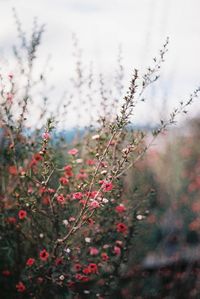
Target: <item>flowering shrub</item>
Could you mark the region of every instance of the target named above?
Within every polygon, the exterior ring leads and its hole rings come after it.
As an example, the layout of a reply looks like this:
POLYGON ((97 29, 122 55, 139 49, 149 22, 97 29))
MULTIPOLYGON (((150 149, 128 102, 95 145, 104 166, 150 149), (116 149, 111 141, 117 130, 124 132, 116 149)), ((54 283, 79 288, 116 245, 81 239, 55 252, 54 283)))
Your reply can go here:
POLYGON ((170 125, 174 123, 177 115, 183 112, 198 94, 199 89, 195 90, 190 99, 173 110, 169 118, 161 123, 152 133, 152 140, 149 144, 145 144, 145 132, 134 132, 130 126, 131 116, 136 104, 142 100, 141 96, 149 85, 158 79, 158 73, 166 52, 168 40, 160 52, 159 58, 154 58, 154 64, 144 75, 140 75, 138 70, 134 70, 128 90, 123 99, 122 103, 116 107, 117 113, 111 116, 103 115, 99 120, 99 125, 85 131, 84 137, 77 142, 66 145, 66 141, 61 138, 55 143, 55 132, 56 116, 47 118, 43 109, 39 122, 43 125, 38 129, 28 131, 26 125, 30 105, 34 98, 33 89, 35 85, 32 75, 32 70, 44 27, 36 28, 29 43, 25 38, 18 21, 19 36, 23 42, 22 49, 27 56, 25 62, 21 55, 19 49, 15 48, 15 54, 18 59, 21 74, 17 77, 13 74, 1 75, 0 113, 1 119, 0 123, 1 127, 0 136, 1 148, 0 157, 1 161, 0 176, 1 217, 0 221, 1 231, 1 291, 3 298, 55 298, 59 296, 66 298, 90 296, 90 298, 114 298, 127 272, 132 239, 135 224, 142 216, 137 214, 138 201, 137 196, 131 200, 126 199, 126 186, 124 178, 124 174, 136 164, 142 157, 156 137, 170 125), (18 88, 20 75, 25 79, 25 86, 18 88), (14 114, 16 107, 19 114, 14 114))

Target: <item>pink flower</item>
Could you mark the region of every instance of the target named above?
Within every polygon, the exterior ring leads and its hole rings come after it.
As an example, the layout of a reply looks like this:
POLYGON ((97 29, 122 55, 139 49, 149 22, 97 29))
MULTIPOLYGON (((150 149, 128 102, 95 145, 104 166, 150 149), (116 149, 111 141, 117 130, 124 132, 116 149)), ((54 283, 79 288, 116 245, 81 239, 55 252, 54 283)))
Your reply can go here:
POLYGON ((122 204, 121 204, 117 206, 116 205, 115 210, 116 212, 121 213, 125 212, 126 210, 125 206, 122 204))
POLYGON ((90 255, 94 255, 92 256, 98 255, 99 251, 96 247, 90 247, 90 255))
POLYGON ((69 182, 69 180, 65 177, 61 177, 59 180, 62 185, 67 185, 69 182))
POLYGON ((49 255, 49 253, 45 250, 47 249, 43 249, 40 253, 39 255, 41 260, 44 261, 46 261, 48 259, 49 255))
POLYGON ((88 175, 86 173, 80 172, 81 173, 77 174, 76 178, 80 180, 84 180, 87 179, 88 175))
POLYGON ((20 220, 24 220, 22 219, 26 218, 27 214, 28 213, 24 210, 20 210, 18 213, 18 216, 20 220))
POLYGON ((95 160, 90 159, 89 158, 86 162, 87 165, 91 166, 96 164, 95 160))
POLYGON ((49 140, 50 138, 50 134, 48 132, 44 132, 46 133, 43 133, 42 137, 44 138, 42 139, 49 140))
POLYGON ((65 175, 68 177, 72 177, 73 176, 72 167, 71 165, 67 165, 64 167, 65 175))
POLYGON ((101 184, 102 184, 103 190, 105 192, 111 191, 113 189, 113 185, 112 182, 107 181, 103 180, 98 182, 101 184))
POLYGON ((107 254, 108 253, 103 252, 101 255, 102 260, 104 261, 108 261, 109 257, 107 254))
POLYGON ((56 198, 59 204, 60 202, 61 204, 65 202, 65 198, 63 194, 61 194, 56 197, 56 198))
POLYGON ((29 258, 26 263, 27 266, 31 266, 35 263, 35 259, 33 258, 29 258))
POLYGON ((92 200, 89 204, 89 205, 91 209, 95 209, 100 207, 100 203, 98 201, 94 200, 92 200))
POLYGON ((84 197, 83 196, 82 192, 75 192, 77 193, 73 193, 73 199, 77 199, 80 200, 84 197))
POLYGON ((70 150, 69 149, 68 154, 73 156, 76 155, 77 155, 78 151, 78 149, 74 148, 70 150))
POLYGON ((16 283, 16 288, 18 292, 22 292, 21 293, 25 291, 26 289, 25 284, 24 286, 23 282, 20 281, 17 285, 16 283))
POLYGON ((76 220, 76 218, 71 216, 69 219, 69 222, 72 222, 76 220))
POLYGON ((17 220, 15 219, 17 218, 11 216, 5 219, 7 223, 11 224, 15 224, 17 220))
POLYGON ((119 255, 121 254, 121 248, 117 246, 115 246, 114 249, 114 254, 119 255))

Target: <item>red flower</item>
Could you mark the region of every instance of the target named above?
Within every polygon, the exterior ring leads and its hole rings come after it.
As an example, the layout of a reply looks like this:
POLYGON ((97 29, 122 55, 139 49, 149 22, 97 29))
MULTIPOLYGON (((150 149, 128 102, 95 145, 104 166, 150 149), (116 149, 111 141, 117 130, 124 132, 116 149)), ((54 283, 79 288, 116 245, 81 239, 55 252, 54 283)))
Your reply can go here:
POLYGON ((88 176, 87 173, 85 173, 81 172, 77 174, 76 178, 79 180, 83 180, 87 179, 88 176))
POLYGON ((72 167, 71 165, 66 165, 64 168, 64 169, 66 176, 71 177, 73 176, 72 167))
POLYGON ((26 263, 27 266, 31 266, 35 263, 35 259, 33 258, 29 258, 26 263))
POLYGON ((3 276, 7 277, 11 275, 11 272, 8 270, 3 270, 2 273, 3 276))
POLYGON ((65 202, 65 198, 63 194, 59 194, 61 195, 58 195, 56 199, 57 199, 58 203, 64 204, 63 203, 65 202))
POLYGON ((27 212, 24 210, 20 210, 18 213, 18 215, 19 219, 23 220, 27 215, 27 212))
POLYGON ((37 152, 34 156, 34 159, 37 161, 39 161, 43 159, 41 155, 38 153, 37 152))
POLYGON ((75 271, 80 271, 82 267, 81 264, 78 263, 74 265, 75 271))
POLYGON ((90 165, 95 165, 96 164, 95 160, 90 159, 89 158, 86 162, 87 165, 92 166, 90 165))
POLYGON ((103 190, 105 192, 111 191, 113 189, 113 185, 112 182, 107 181, 103 180, 99 181, 100 184, 102 184, 103 190))
POLYGON ((62 185, 67 185, 69 182, 69 180, 65 177, 61 177, 59 180, 62 185))
POLYGON ((103 253, 102 252, 101 257, 103 261, 107 261, 109 259, 109 255, 108 257, 107 253, 103 253))
POLYGON ((73 156, 77 154, 78 153, 78 149, 74 148, 68 151, 69 156, 70 155, 74 155, 73 156))
POLYGON ((126 210, 125 206, 122 204, 121 204, 117 206, 116 205, 115 210, 116 212, 121 213, 125 212, 126 210))
POLYGON ((48 195, 44 197, 43 196, 42 203, 42 204, 47 205, 51 204, 50 203, 50 196, 48 195))
POLYGON ((117 226, 117 232, 124 233, 128 232, 127 231, 127 226, 123 223, 119 223, 115 226, 117 226))
POLYGON ((18 282, 20 283, 16 284, 16 288, 18 292, 24 292, 26 289, 25 284, 24 286, 23 282, 18 282))
POLYGON ((87 267, 83 269, 82 272, 87 275, 91 273, 91 271, 89 267, 87 267))
POLYGON ((9 173, 12 175, 17 175, 18 172, 16 166, 12 165, 14 166, 10 166, 9 169, 9 173))
POLYGON ((16 222, 16 218, 14 217, 8 217, 7 219, 6 217, 6 222, 10 224, 15 224, 16 222))
POLYGON ((55 265, 62 265, 63 263, 63 258, 59 257, 55 260, 55 265))
POLYGON ((95 273, 94 274, 98 272, 98 268, 96 264, 94 263, 90 263, 88 267, 91 273, 95 273))
POLYGON ((49 253, 45 250, 47 249, 43 249, 40 253, 39 255, 41 260, 44 261, 46 261, 48 259, 49 255, 49 253))

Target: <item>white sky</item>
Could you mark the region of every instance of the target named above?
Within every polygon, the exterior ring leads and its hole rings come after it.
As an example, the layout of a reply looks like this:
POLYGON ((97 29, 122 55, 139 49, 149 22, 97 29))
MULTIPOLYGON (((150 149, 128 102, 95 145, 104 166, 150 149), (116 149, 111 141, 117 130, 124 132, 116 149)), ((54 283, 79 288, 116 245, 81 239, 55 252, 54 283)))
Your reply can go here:
MULTIPOLYGON (((112 76, 115 67, 118 45, 122 43, 124 62, 127 75, 130 75, 133 68, 142 68, 149 65, 151 58, 155 56, 165 40, 166 36, 170 37, 169 51, 163 71, 163 77, 155 87, 156 95, 152 92, 152 99, 146 109, 138 108, 138 121, 145 119, 151 120, 150 113, 155 116, 155 112, 150 112, 150 108, 160 107, 156 99, 163 99, 166 95, 170 103, 167 108, 177 101, 185 98, 200 82, 200 61, 199 57, 200 49, 200 0, 33 0, 0 0, 0 50, 9 61, 10 57, 7 49, 16 41, 16 31, 12 15, 12 7, 15 7, 24 27, 28 32, 31 28, 33 17, 37 16, 40 22, 46 24, 46 32, 44 36, 44 41, 40 55, 42 62, 51 53, 53 70, 51 79, 58 88, 65 90, 65 79, 69 76, 72 63, 71 57, 72 47, 71 36, 73 32, 77 35, 84 53, 85 61, 93 60, 97 70, 102 71, 112 76)), ((194 107, 200 112, 200 102, 194 107)))

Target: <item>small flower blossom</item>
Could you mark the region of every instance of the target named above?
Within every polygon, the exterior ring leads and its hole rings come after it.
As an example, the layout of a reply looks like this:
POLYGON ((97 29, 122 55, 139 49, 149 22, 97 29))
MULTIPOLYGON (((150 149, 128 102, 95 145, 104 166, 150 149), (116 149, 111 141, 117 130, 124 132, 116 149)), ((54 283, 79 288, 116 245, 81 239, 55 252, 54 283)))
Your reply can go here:
POLYGON ((100 203, 96 200, 92 200, 89 204, 90 209, 96 209, 100 207, 100 203))
POLYGON ((63 220, 63 224, 66 226, 68 226, 69 223, 68 220, 64 219, 66 220, 63 220))
POLYGON ((35 263, 35 259, 33 258, 29 258, 26 263, 27 266, 31 266, 35 263))
POLYGON ((17 220, 16 219, 15 217, 9 217, 5 219, 7 223, 11 224, 15 224, 17 220))
POLYGON ((90 243, 91 242, 91 238, 87 237, 86 236, 85 241, 86 243, 90 243))
POLYGON ((65 175, 68 177, 72 177, 73 176, 72 167, 71 165, 67 165, 64 167, 65 175))
POLYGON ((87 179, 88 176, 87 173, 81 172, 77 174, 76 178, 79 180, 83 180, 87 179))
POLYGON ((27 214, 28 213, 24 210, 20 210, 18 213, 18 216, 20 220, 24 220, 22 219, 26 218, 27 214))
POLYGON ((77 159, 76 162, 77 164, 81 164, 83 161, 83 159, 77 159))
POLYGON ((74 265, 75 272, 76 270, 77 272, 81 270, 82 267, 81 264, 77 263, 74 265))
POLYGON ((2 273, 3 276, 7 277, 11 275, 11 272, 8 270, 3 270, 2 273))
POLYGON ((108 261, 109 259, 109 255, 108 257, 107 253, 103 252, 101 255, 102 260, 104 261, 108 261))
POLYGON ((92 136, 92 140, 98 140, 100 137, 101 136, 97 134, 92 136))
POLYGON ((99 251, 96 247, 90 247, 90 251, 89 249, 90 255, 94 256, 97 255, 98 255, 99 251))
POLYGON ((56 257, 55 264, 56 266, 61 265, 62 265, 63 261, 63 258, 59 257, 57 259, 56 257))
POLYGON ((141 220, 145 217, 141 215, 137 215, 136 218, 136 219, 140 221, 141 220))
POLYGON ((124 205, 122 204, 119 205, 115 207, 115 211, 118 213, 122 213, 126 211, 126 209, 124 205))
POLYGON ((69 156, 70 155, 74 156, 78 154, 78 149, 74 148, 68 151, 69 156))
POLYGON ((74 195, 72 196, 74 200, 75 199, 81 200, 83 197, 83 196, 82 192, 77 192, 72 194, 74 195))
POLYGON ((64 275, 60 275, 59 279, 62 281, 65 279, 64 275))
POLYGON ((113 252, 114 250, 114 254, 119 255, 121 254, 121 248, 117 246, 115 246, 113 252))
POLYGON ((67 185, 69 182, 69 180, 65 177, 61 177, 59 180, 62 185, 67 185))
POLYGON ((69 219, 69 222, 73 222, 77 219, 76 218, 71 216, 69 219))
POLYGON ((127 226, 123 223, 117 223, 116 228, 117 228, 117 232, 123 233, 127 233, 127 226))
POLYGON ((10 166, 8 170, 10 174, 15 176, 16 174, 17 176, 18 172, 16 166, 12 165, 14 166, 10 166))
POLYGON ((43 133, 42 137, 44 138, 42 139, 49 140, 50 138, 50 134, 48 132, 44 132, 46 133, 43 133))
POLYGON ((96 164, 95 160, 90 159, 89 158, 86 162, 87 165, 91 166, 96 164))
POLYGON ((43 249, 40 253, 39 255, 41 260, 44 261, 46 261, 48 259, 49 255, 49 253, 45 250, 47 249, 43 249))
POLYGON ((25 284, 24 286, 23 282, 20 281, 17 285, 16 283, 16 287, 17 291, 21 293, 25 291, 26 289, 25 284))
POLYGON ((99 182, 102 186, 103 187, 103 191, 106 192, 111 191, 113 189, 113 185, 112 182, 107 181, 103 180, 99 181, 99 182))
POLYGON ((65 198, 63 194, 61 194, 56 197, 58 203, 63 204, 65 202, 65 198))
POLYGON ((94 263, 90 263, 88 266, 89 269, 91 273, 96 274, 98 272, 98 268, 96 264, 94 263))
POLYGON ((91 273, 91 271, 89 267, 87 267, 83 269, 82 272, 87 275, 91 273))

